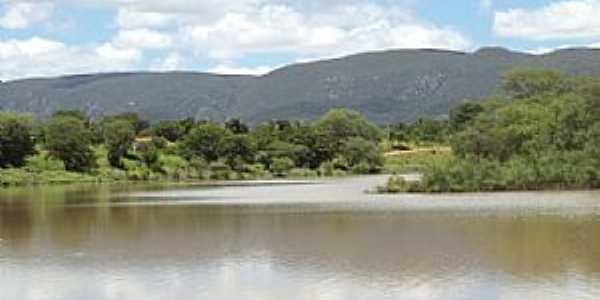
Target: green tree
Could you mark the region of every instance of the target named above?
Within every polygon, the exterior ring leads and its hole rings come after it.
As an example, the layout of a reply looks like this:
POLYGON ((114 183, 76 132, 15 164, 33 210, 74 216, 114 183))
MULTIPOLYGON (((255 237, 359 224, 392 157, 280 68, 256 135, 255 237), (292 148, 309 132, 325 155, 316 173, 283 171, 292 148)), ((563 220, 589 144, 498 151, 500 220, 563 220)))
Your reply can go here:
POLYGON ((290 170, 294 168, 294 163, 291 159, 287 158, 275 158, 272 163, 270 169, 273 173, 277 176, 283 177, 287 175, 290 170))
POLYGON ((164 120, 166 121, 161 121, 155 124, 152 128, 153 133, 157 136, 162 137, 166 139, 171 142, 177 142, 185 136, 186 132, 186 128, 182 125, 180 121, 164 120))
POLYGON ((136 151, 141 161, 149 167, 155 167, 159 160, 159 152, 157 147, 156 147, 154 142, 142 142, 136 144, 136 151))
POLYGON ((502 88, 510 96, 516 99, 524 99, 546 94, 559 94, 571 91, 573 87, 567 79, 559 72, 546 70, 524 69, 518 69, 507 73, 503 79, 502 88))
POLYGON ((224 128, 216 124, 208 123, 207 124, 201 125, 191 130, 189 134, 184 139, 182 145, 184 155, 189 159, 196 157, 202 158, 208 162, 212 162, 217 161, 222 153, 223 143, 231 133, 224 128))
POLYGON ((104 118, 103 123, 110 123, 114 121, 120 120, 129 122, 133 128, 136 134, 141 132, 150 127, 149 121, 141 118, 137 113, 131 112, 127 112, 109 116, 104 118))
POLYGON ((383 132, 379 127, 371 123, 364 118, 357 112, 345 109, 334 109, 315 122, 314 126, 316 134, 318 138, 317 142, 319 151, 330 160, 338 154, 346 139, 354 137, 359 137, 368 141, 379 142, 383 137, 383 132))
POLYGON ((381 170, 384 162, 382 153, 376 143, 364 139, 360 137, 352 137, 345 141, 341 151, 342 156, 351 168, 360 164, 365 164, 369 166, 370 172, 381 170))
POLYGON ((462 130, 469 125, 474 121, 478 114, 483 113, 484 109, 483 105, 479 103, 470 102, 466 102, 450 110, 449 125, 453 131, 458 131, 462 130))
POLYGON ((223 140, 221 146, 220 152, 220 156, 224 157, 228 165, 234 170, 239 171, 240 162, 246 163, 250 163, 254 162, 256 154, 256 148, 251 139, 246 135, 234 135, 228 134, 223 140))
POLYGON ((234 134, 247 134, 249 131, 249 127, 238 119, 230 119, 225 123, 225 127, 234 134))
POLYGON ((63 161, 65 165, 66 170, 71 171, 76 171, 81 172, 86 171, 95 166, 95 159, 94 154, 91 148, 91 135, 90 131, 85 125, 83 121, 74 117, 55 117, 48 120, 46 131, 46 139, 45 146, 48 151, 50 156, 63 161))
POLYGON ((91 123, 90 119, 87 115, 87 114, 79 110, 60 110, 53 113, 52 117, 71 117, 76 118, 80 120, 85 124, 88 125, 91 123))
POLYGON ((108 153, 108 160, 111 166, 119 168, 123 168, 122 158, 125 156, 135 140, 135 130, 131 122, 123 119, 116 119, 112 121, 104 124, 104 138, 108 153))
POLYGON ((26 157, 35 153, 34 149, 35 145, 33 138, 32 127, 32 121, 30 116, 10 113, 0 113, 0 167, 20 167, 24 165, 26 157))

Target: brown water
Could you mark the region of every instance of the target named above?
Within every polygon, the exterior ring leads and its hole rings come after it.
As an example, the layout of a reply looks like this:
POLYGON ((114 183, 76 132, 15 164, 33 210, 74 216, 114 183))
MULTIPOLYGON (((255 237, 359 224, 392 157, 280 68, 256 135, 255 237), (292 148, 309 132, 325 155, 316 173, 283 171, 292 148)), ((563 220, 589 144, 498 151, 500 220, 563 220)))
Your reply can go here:
POLYGON ((600 299, 600 192, 564 192, 440 195, 412 195, 380 196, 363 194, 363 190, 384 181, 383 177, 365 177, 324 182, 319 184, 253 186, 212 188, 102 187, 53 187, 0 190, 0 299, 417 299, 600 299))

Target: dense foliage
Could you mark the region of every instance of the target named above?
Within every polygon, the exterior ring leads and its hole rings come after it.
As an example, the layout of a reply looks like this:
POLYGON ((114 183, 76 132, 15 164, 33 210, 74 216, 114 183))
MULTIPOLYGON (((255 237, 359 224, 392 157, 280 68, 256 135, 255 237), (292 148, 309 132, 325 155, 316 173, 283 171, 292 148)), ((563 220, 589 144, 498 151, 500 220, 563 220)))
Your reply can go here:
POLYGON ((28 116, 9 113, 0 113, 0 167, 20 167, 24 165, 26 157, 34 153, 34 144, 31 118, 28 116))
POLYGON ((539 189, 554 188, 600 188, 600 113, 600 78, 570 77, 556 72, 546 71, 522 70, 511 72, 505 76, 502 93, 489 99, 481 104, 466 104, 456 109, 451 123, 456 132, 452 135, 451 144, 456 158, 432 165, 424 172, 423 181, 405 185, 406 190, 435 192, 539 189))
MULTIPOLYGON (((235 118, 224 123, 186 119, 163 121, 150 124, 135 114, 127 113, 91 120, 83 113, 76 111, 60 111, 39 126, 39 155, 33 156, 36 141, 30 118, 22 115, 0 114, 0 131, 2 139, 0 144, 1 168, 17 168, 25 166, 26 172, 57 172, 61 170, 87 175, 64 177, 75 178, 109 180, 131 179, 142 180, 167 177, 173 179, 238 179, 277 176, 325 176, 349 173, 374 173, 383 170, 383 156, 379 144, 384 136, 380 128, 370 123, 354 111, 335 109, 312 124, 282 120, 268 122, 252 128, 235 118)), ((36 177, 25 174, 25 178, 36 177)), ((53 177, 57 173, 47 173, 53 177)))
POLYGON ((93 152, 91 148, 91 133, 82 120, 72 116, 59 116, 51 118, 46 125, 45 140, 45 147, 48 151, 50 156, 63 161, 67 171, 78 171, 80 172, 87 171, 95 165, 95 160, 93 152))

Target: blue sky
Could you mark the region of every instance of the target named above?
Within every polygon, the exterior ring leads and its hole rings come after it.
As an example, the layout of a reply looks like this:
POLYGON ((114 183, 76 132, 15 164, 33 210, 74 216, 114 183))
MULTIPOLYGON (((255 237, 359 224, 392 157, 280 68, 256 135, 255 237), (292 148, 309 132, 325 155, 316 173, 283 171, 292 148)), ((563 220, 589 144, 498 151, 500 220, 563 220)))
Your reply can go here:
POLYGON ((360 52, 407 48, 440 48, 471 51, 483 46, 498 46, 542 54, 557 48, 573 46, 600 47, 600 20, 594 12, 600 11, 600 0, 452 0, 214 0, 0 0, 0 79, 7 80, 18 78, 94 72, 141 70, 161 71, 189 70, 225 73, 261 74, 286 64, 336 57, 360 52))

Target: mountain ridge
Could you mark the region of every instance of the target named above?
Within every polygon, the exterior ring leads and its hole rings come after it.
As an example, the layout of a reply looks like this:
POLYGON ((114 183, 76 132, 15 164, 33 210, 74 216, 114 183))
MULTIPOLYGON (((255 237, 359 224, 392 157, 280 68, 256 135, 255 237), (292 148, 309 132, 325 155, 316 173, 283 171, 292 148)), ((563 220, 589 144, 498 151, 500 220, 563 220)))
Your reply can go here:
POLYGON ((464 52, 440 49, 413 49, 380 51, 355 54, 339 58, 288 65, 261 76, 243 75, 224 75, 190 71, 156 72, 147 71, 114 73, 78 74, 55 77, 21 79, 0 83, 0 109, 5 110, 31 113, 37 118, 45 118, 60 109, 79 109, 95 117, 133 110, 152 120, 192 117, 202 119, 222 120, 235 117, 253 124, 273 119, 291 119, 310 120, 335 107, 346 107, 359 111, 377 123, 410 122, 422 117, 443 117, 451 107, 467 99, 477 100, 489 94, 497 87, 503 73, 516 67, 525 68, 553 69, 576 75, 600 75, 600 50, 588 48, 570 48, 539 55, 514 51, 500 47, 485 47, 473 52, 464 52))

